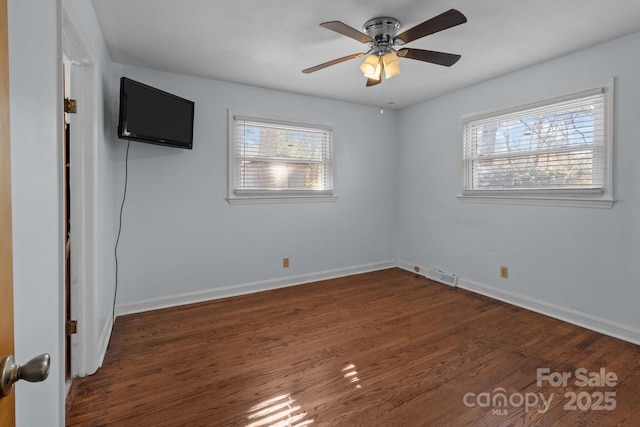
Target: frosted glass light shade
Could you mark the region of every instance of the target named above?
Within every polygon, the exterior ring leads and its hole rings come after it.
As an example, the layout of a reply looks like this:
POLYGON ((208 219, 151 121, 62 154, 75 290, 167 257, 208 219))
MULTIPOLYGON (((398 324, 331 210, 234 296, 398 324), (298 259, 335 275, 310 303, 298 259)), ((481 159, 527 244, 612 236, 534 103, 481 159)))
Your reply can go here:
POLYGON ((401 73, 400 66, 400 62, 395 52, 387 52, 382 58, 384 66, 385 74, 387 79, 395 76, 401 73))
POLYGON ((370 54, 363 62, 360 67, 365 77, 374 79, 379 80, 381 72, 380 59, 376 54, 370 54))

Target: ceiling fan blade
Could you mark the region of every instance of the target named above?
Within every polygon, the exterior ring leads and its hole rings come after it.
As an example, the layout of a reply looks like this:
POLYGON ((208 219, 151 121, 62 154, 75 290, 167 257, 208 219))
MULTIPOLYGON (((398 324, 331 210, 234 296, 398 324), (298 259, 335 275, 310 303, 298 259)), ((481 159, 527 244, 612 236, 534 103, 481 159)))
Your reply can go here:
POLYGON ((426 36, 467 22, 467 18, 462 13, 455 9, 451 9, 420 24, 405 31, 394 38, 394 42, 400 40, 406 44, 407 43, 426 36))
POLYGON ((330 21, 319 24, 323 27, 331 30, 356 40, 362 43, 369 43, 374 41, 371 37, 366 34, 351 27, 339 21, 330 21))
POLYGON ((365 53, 357 53, 329 61, 306 69, 301 72, 308 74, 325 68, 345 61, 361 57, 365 55, 365 53))
POLYGON ((403 48, 396 53, 400 57, 432 63, 448 67, 454 65, 461 57, 461 55, 427 50, 407 48, 403 48))
POLYGON ((382 78, 378 80, 370 78, 368 78, 366 83, 366 87, 368 87, 380 84, 382 80, 382 78))

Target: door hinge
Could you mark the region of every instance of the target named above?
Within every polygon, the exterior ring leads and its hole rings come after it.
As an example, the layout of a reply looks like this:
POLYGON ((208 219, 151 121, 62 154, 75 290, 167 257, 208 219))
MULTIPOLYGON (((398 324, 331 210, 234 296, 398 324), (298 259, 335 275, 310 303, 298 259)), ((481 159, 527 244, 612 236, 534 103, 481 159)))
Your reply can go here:
POLYGON ((70 113, 74 114, 77 113, 77 103, 75 99, 65 98, 64 103, 64 109, 65 113, 70 113))
POLYGON ((77 320, 70 320, 66 321, 66 335, 69 336, 77 333, 77 320))

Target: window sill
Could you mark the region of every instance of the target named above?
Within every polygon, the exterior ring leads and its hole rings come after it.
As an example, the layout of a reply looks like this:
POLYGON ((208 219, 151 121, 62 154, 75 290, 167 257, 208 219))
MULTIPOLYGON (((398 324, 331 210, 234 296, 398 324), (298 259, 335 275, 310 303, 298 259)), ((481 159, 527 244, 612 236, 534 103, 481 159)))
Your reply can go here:
POLYGON ((328 195, 317 196, 310 195, 306 196, 256 196, 234 197, 228 197, 227 200, 229 204, 248 204, 293 203, 302 203, 325 202, 333 202, 337 201, 338 197, 337 195, 328 196, 328 195))
POLYGON ((560 197, 524 196, 515 196, 511 195, 507 196, 491 195, 461 195, 457 197, 461 202, 482 203, 507 204, 528 205, 553 206, 568 207, 597 208, 612 208, 614 203, 614 199, 604 198, 582 198, 560 197))

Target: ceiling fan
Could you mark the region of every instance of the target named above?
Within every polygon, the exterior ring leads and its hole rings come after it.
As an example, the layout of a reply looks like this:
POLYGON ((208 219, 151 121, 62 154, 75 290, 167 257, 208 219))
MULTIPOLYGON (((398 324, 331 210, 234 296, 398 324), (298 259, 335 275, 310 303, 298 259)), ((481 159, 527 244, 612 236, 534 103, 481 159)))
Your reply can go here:
POLYGON ((369 51, 362 53, 357 53, 336 59, 302 70, 303 73, 308 74, 345 61, 365 56, 366 57, 360 68, 367 79, 366 87, 379 84, 382 80, 383 71, 387 79, 400 73, 400 62, 398 57, 413 59, 445 66, 453 66, 462 56, 454 54, 427 50, 401 47, 408 43, 426 36, 467 22, 466 16, 454 8, 443 13, 419 24, 397 35, 401 25, 397 19, 389 17, 381 17, 372 19, 366 22, 363 27, 364 33, 353 28, 339 21, 332 21, 321 23, 320 26, 369 45, 369 51))

